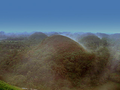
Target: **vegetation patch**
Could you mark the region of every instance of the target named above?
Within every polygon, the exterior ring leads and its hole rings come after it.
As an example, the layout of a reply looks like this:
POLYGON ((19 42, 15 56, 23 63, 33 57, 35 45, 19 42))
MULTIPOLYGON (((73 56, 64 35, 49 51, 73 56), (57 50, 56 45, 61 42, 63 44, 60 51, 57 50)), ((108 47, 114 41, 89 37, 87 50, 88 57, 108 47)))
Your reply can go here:
POLYGON ((8 84, 0 80, 0 90, 23 90, 19 88, 8 84))

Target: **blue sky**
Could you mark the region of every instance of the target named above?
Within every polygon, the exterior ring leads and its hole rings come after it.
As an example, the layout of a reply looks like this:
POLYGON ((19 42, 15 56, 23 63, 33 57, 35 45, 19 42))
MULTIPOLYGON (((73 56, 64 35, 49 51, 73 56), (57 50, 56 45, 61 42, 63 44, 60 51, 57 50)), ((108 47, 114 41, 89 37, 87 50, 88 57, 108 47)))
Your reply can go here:
POLYGON ((27 32, 38 31, 47 32, 54 31, 58 32, 62 31, 73 32, 90 32, 97 33, 95 32, 110 33, 120 33, 120 4, 119 6, 120 1, 118 0, 1 0, 0 3, 0 31, 9 32, 27 32))

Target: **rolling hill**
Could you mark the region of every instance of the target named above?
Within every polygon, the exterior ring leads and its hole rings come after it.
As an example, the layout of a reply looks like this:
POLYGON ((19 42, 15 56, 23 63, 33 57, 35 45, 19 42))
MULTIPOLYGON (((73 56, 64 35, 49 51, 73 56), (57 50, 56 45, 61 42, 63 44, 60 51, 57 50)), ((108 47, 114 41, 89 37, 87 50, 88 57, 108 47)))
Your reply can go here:
POLYGON ((0 64, 6 67, 7 64, 6 74, 2 75, 2 78, 6 80, 7 82, 11 82, 11 84, 19 87, 34 88, 40 90, 44 88, 48 88, 55 89, 65 87, 70 87, 68 88, 76 87, 80 87, 86 85, 86 86, 99 83, 105 81, 107 78, 106 70, 105 69, 107 65, 109 58, 109 53, 107 49, 108 48, 103 48, 99 49, 97 53, 91 53, 89 52, 85 49, 78 43, 71 39, 65 36, 59 35, 54 35, 43 39, 42 41, 36 44, 31 47, 26 47, 28 48, 23 51, 22 51, 17 54, 13 55, 14 57, 10 59, 6 59, 5 64, 6 65, 0 64))
MULTIPOLYGON (((96 68, 99 63, 97 63, 102 61, 100 60, 98 61, 95 59, 99 57, 95 55, 97 54, 87 52, 82 46, 73 40, 65 36, 59 35, 54 35, 45 39, 40 43, 36 46, 32 48, 25 54, 24 55, 24 61, 20 64, 14 72, 18 74, 14 77, 13 75, 12 81, 14 81, 17 83, 14 85, 22 85, 22 83, 27 82, 26 85, 26 87, 36 88, 35 86, 43 85, 43 86, 55 88, 54 84, 55 85, 56 83, 56 87, 62 87, 66 86, 69 87, 78 86, 82 85, 80 83, 86 84, 89 83, 93 82, 94 78, 95 79, 97 78, 94 76, 99 75, 97 74, 96 74, 101 67, 96 68), (16 81, 16 77, 22 78, 21 79, 16 81), (87 82, 86 79, 84 78, 88 78, 87 82), (30 83, 31 81, 32 85, 30 83), (21 80, 24 79, 23 81, 21 80)), ((99 72, 99 74, 102 73, 103 72, 99 72)), ((102 71, 104 69, 103 67, 102 71)), ((98 78, 96 79, 101 79, 99 78, 98 78)), ((98 81, 99 83, 99 80, 98 81)))

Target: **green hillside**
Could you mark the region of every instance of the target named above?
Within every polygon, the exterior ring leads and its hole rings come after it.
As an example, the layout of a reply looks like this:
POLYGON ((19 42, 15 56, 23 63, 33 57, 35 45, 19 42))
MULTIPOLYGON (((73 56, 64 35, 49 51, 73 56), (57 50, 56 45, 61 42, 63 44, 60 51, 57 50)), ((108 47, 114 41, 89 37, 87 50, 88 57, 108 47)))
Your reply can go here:
POLYGON ((19 88, 8 84, 0 80, 0 90, 23 90, 19 88))
POLYGON ((28 37, 28 43, 31 45, 35 45, 39 43, 43 40, 48 37, 47 35, 41 32, 36 32, 34 33, 28 37))

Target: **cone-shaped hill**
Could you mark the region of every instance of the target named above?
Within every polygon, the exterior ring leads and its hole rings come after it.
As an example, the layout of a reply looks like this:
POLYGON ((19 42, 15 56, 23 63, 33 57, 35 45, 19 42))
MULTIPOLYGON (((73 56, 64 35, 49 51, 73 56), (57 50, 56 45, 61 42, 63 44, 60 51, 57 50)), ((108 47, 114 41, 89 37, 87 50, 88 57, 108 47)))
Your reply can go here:
POLYGON ((30 50, 29 50, 27 54, 25 54, 25 61, 20 65, 18 67, 16 71, 19 75, 21 75, 25 76, 26 83, 27 82, 33 82, 35 86, 44 85, 54 86, 55 84, 61 87, 66 85, 69 86, 74 85, 78 85, 83 82, 82 80, 83 76, 84 78, 87 74, 89 78, 92 75, 94 75, 94 69, 97 69, 93 66, 98 66, 96 65, 95 64, 95 54, 88 53, 83 47, 73 40, 67 37, 60 35, 53 35, 55 36, 51 36, 45 39, 37 46, 36 46, 30 50), (63 86, 60 86, 61 85, 63 86))
POLYGON ((86 36, 80 39, 79 42, 83 43, 85 46, 86 47, 89 49, 94 50, 101 46, 102 44, 102 42, 100 38, 95 35, 90 35, 86 36))
POLYGON ((28 39, 31 44, 35 44, 39 43, 44 39, 48 37, 47 35, 41 32, 37 32, 33 33, 32 35, 30 35, 28 39))
POLYGON ((47 37, 47 35, 41 32, 36 32, 34 33, 28 38, 36 40, 37 39, 43 39, 47 37))
POLYGON ((81 51, 85 51, 83 47, 81 46, 79 45, 81 44, 79 44, 73 40, 67 37, 60 35, 53 35, 55 36, 51 36, 43 41, 42 44, 43 46, 47 45, 48 47, 52 47, 50 46, 54 47, 55 51, 60 52, 64 53, 62 52, 68 52, 81 51))

